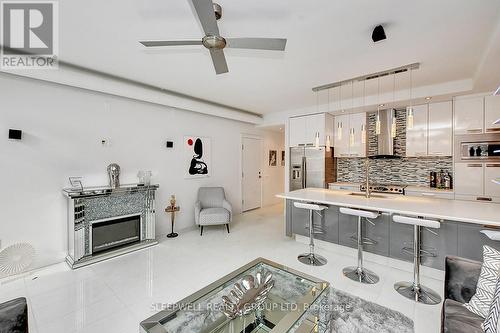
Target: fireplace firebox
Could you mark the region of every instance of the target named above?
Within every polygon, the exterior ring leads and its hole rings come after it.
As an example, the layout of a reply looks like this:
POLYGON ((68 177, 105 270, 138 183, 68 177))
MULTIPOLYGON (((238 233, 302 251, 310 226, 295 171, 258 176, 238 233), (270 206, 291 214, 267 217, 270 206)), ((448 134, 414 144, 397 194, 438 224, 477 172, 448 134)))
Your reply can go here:
POLYGON ((92 243, 91 247, 93 255, 102 252, 131 244, 140 242, 141 238, 141 218, 140 214, 137 215, 127 216, 92 222, 92 243))

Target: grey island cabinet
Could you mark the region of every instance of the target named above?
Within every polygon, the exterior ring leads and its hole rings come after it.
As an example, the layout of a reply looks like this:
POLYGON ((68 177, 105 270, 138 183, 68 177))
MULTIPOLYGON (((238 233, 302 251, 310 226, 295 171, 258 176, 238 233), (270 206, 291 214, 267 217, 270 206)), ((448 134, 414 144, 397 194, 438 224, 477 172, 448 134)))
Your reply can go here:
MULTIPOLYGON (((458 256, 474 260, 482 260, 482 246, 486 244, 500 250, 500 242, 496 242, 489 239, 479 231, 486 229, 485 225, 452 221, 448 220, 443 220, 439 229, 431 229, 423 228, 421 233, 422 245, 422 265, 444 270, 445 257, 451 255, 458 256)), ((413 261, 413 226, 392 222, 392 212, 382 212, 380 216, 374 220, 364 221, 364 231, 363 236, 366 243, 363 250, 379 255, 411 262, 413 261)), ((322 233, 314 235, 316 239, 353 248, 356 248, 356 238, 357 218, 339 213, 339 206, 329 205, 322 218, 317 214, 313 214, 315 225, 321 226, 322 233)), ((286 236, 300 235, 308 237, 309 215, 308 211, 295 208, 293 204, 294 200, 286 199, 286 236)))

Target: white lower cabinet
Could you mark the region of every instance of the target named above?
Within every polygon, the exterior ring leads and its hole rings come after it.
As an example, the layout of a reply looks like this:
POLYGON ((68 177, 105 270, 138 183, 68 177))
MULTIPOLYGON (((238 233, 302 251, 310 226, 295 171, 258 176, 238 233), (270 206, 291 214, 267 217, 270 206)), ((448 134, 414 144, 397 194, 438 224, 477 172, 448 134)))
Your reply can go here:
POLYGON ((485 196, 490 197, 500 197, 500 163, 486 163, 485 166, 484 176, 484 180, 485 184, 484 183, 485 196))
POLYGON ((455 163, 455 193, 458 195, 483 196, 484 192, 484 171, 482 163, 455 163))

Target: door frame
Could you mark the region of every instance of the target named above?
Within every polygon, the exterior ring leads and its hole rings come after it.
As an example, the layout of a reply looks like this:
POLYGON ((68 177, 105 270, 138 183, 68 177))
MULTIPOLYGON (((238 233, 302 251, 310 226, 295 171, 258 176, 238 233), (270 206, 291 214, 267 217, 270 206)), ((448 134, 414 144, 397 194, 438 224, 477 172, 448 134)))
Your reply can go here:
POLYGON ((241 212, 250 211, 248 210, 244 210, 243 205, 244 196, 243 175, 243 142, 245 138, 251 139, 255 139, 259 140, 260 146, 260 160, 261 158, 260 165, 261 176, 260 187, 260 207, 254 209, 262 208, 263 204, 262 199, 263 201, 263 180, 262 182, 263 177, 262 172, 263 166, 263 162, 262 158, 263 154, 263 139, 260 135, 248 134, 242 133, 240 139, 240 152, 239 167, 240 189, 240 194, 241 212))

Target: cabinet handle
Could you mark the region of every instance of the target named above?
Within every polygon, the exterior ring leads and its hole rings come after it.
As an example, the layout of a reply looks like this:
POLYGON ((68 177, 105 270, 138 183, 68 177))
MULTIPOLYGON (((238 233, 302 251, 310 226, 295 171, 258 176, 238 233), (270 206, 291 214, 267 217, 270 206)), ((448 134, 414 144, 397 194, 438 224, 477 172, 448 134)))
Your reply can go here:
POLYGON ((305 146, 305 144, 298 144, 299 148, 301 146, 305 146))
POLYGON ((348 157, 351 155, 349 154, 341 153, 340 156, 344 157, 348 157))
POLYGON ((467 167, 482 167, 482 164, 467 164, 467 167))
POLYGON ((478 133, 482 132, 482 129, 470 129, 466 131, 469 133, 478 133))
POLYGON ((486 164, 486 167, 496 168, 500 167, 500 164, 486 164))
POLYGON ((431 155, 446 155, 442 152, 430 152, 432 153, 428 153, 431 155))
POLYGON ((499 132, 500 130, 500 128, 487 128, 486 131, 491 132, 499 132))
POLYGON ((486 201, 491 202, 492 200, 492 198, 486 197, 477 197, 476 200, 481 201, 486 201))

